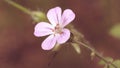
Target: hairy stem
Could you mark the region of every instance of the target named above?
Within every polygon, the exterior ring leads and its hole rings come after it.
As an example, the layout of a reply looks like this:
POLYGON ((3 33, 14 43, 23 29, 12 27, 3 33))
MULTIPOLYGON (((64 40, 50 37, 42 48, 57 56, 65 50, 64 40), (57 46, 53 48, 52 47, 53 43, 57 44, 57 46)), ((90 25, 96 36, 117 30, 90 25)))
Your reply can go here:
POLYGON ((106 63, 108 64, 108 63, 114 67, 115 68, 117 68, 116 64, 115 66, 112 62, 110 62, 106 59, 104 58, 106 57, 104 57, 98 52, 93 48, 88 45, 90 44, 85 44, 81 42, 77 41, 75 42, 81 45, 90 50, 90 51, 95 53, 96 57, 97 57, 102 60, 106 63))
POLYGON ((110 62, 104 57, 96 50, 95 51, 95 47, 94 49, 89 42, 84 38, 83 34, 82 34, 78 31, 76 29, 72 24, 69 24, 68 27, 71 31, 73 35, 73 36, 72 40, 73 38, 72 43, 76 43, 83 46, 84 47, 88 49, 92 52, 93 52, 95 56, 102 60, 107 64, 109 64, 113 66, 114 68, 118 68, 116 65, 111 62, 110 62))

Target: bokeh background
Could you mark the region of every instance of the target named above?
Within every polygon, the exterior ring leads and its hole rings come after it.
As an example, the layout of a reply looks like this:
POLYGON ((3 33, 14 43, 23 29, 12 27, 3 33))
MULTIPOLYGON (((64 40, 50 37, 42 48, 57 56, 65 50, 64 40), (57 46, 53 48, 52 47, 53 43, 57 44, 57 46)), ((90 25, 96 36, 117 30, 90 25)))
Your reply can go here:
MULTIPOLYGON (((2 0, 0 0, 0 68, 104 68, 98 64, 99 59, 95 58, 93 59, 95 60, 91 60, 90 53, 86 48, 81 47, 82 52, 79 56, 72 47, 68 46, 66 46, 59 50, 59 52, 55 58, 54 59, 52 58, 54 54, 54 52, 49 51, 45 51, 41 49, 41 42, 45 39, 43 38, 36 38, 33 34, 35 23, 30 16, 26 14, 18 9, 10 5, 2 0), (48 63, 52 60, 50 59, 53 59, 51 65, 49 66, 48 67, 48 63)), ((51 8, 58 6, 62 7, 62 9, 70 8, 71 9, 75 12, 76 16, 76 18, 73 22, 74 26, 82 33, 86 36, 85 37, 92 45, 94 47, 102 54, 107 57, 108 56, 109 56, 115 59, 120 59, 120 39, 114 37, 109 34, 109 31, 113 25, 118 24, 120 23, 120 0, 12 0, 18 3, 31 10, 38 10, 42 11, 46 13, 51 8)))

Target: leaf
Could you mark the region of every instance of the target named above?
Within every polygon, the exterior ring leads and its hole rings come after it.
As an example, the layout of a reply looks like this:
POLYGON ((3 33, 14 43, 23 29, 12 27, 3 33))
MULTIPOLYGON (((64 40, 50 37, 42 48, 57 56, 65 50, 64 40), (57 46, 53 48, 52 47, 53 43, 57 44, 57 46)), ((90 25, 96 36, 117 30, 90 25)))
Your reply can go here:
MULTIPOLYGON (((114 66, 115 64, 117 68, 120 68, 120 60, 116 60, 113 62, 114 66)), ((112 68, 116 68, 111 65, 108 67, 112 68)))
POLYGON ((71 43, 73 47, 78 54, 82 53, 81 52, 79 44, 75 43, 71 43))
MULTIPOLYGON (((117 68, 120 68, 120 60, 114 60, 113 62, 113 59, 109 57, 107 57, 106 60, 108 60, 108 61, 113 63, 117 68)), ((105 65, 104 68, 116 68, 114 66, 108 63, 109 64, 106 63, 102 60, 100 60, 99 64, 101 65, 105 65)))
POLYGON ((120 24, 117 24, 115 25, 111 28, 109 33, 111 33, 109 34, 116 38, 119 38, 120 40, 120 24))
MULTIPOLYGON (((113 60, 112 58, 108 57, 104 58, 110 62, 114 61, 113 60)), ((100 60, 99 63, 101 65, 105 65, 106 63, 102 60, 100 60)))

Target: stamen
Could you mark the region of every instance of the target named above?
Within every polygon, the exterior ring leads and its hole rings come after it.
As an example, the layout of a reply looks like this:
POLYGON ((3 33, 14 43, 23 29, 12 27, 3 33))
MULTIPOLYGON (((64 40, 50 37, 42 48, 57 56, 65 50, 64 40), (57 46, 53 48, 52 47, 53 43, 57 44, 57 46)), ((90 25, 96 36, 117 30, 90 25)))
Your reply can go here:
POLYGON ((55 28, 55 33, 57 33, 61 34, 62 30, 62 29, 58 23, 55 28))

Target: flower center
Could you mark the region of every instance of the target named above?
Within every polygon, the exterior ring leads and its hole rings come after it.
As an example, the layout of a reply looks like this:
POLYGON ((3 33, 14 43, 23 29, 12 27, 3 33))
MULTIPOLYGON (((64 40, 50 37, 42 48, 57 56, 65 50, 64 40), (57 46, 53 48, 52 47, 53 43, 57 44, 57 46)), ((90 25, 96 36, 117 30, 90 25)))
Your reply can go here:
POLYGON ((61 34, 62 33, 62 29, 58 23, 55 27, 55 33, 57 33, 61 34))

